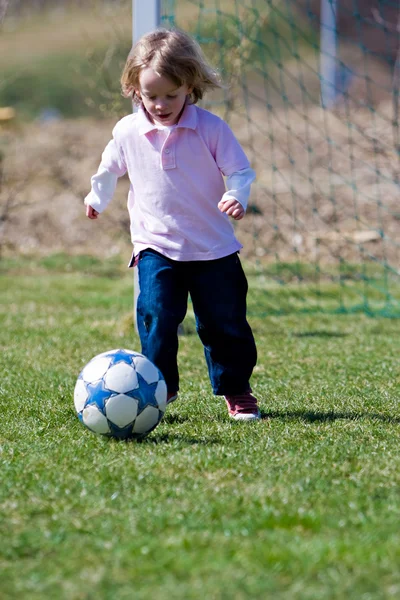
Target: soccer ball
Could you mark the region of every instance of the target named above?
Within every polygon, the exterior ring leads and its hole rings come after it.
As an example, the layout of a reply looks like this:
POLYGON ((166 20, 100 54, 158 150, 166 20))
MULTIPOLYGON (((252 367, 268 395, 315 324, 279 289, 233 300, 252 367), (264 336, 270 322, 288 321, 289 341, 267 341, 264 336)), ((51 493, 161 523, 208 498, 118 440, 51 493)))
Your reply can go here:
POLYGON ((74 404, 79 420, 94 433, 121 439, 133 438, 140 439, 152 431, 160 422, 166 409, 167 389, 165 381, 160 371, 149 359, 139 353, 124 349, 115 349, 95 356, 82 370, 77 380, 74 392, 74 404))

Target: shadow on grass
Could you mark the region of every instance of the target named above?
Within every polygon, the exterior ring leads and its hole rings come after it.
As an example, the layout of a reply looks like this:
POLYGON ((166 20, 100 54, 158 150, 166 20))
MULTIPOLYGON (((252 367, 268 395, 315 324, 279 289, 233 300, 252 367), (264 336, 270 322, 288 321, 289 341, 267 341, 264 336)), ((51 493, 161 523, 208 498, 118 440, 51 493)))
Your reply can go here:
POLYGON ((316 422, 333 422, 337 420, 342 420, 359 421, 364 419, 380 421, 386 423, 400 424, 400 418, 388 415, 374 413, 340 412, 329 411, 325 412, 315 411, 262 411, 261 413, 262 419, 298 420, 311 423, 316 422))
POLYGON ((349 335, 348 333, 339 332, 335 332, 324 330, 318 330, 314 331, 311 331, 295 333, 291 333, 295 337, 303 338, 301 337, 321 337, 325 338, 334 337, 340 338, 341 337, 345 337, 349 335))
POLYGON ((213 444, 221 444, 221 439, 213 437, 203 437, 196 438, 192 436, 186 436, 181 434, 171 433, 164 433, 158 435, 154 434, 150 437, 146 437, 142 440, 137 441, 142 444, 147 444, 158 445, 163 444, 178 443, 182 445, 196 445, 207 446, 213 444))
POLYGON ((188 418, 180 414, 174 414, 166 413, 163 418, 163 423, 174 424, 183 424, 187 422, 188 418))

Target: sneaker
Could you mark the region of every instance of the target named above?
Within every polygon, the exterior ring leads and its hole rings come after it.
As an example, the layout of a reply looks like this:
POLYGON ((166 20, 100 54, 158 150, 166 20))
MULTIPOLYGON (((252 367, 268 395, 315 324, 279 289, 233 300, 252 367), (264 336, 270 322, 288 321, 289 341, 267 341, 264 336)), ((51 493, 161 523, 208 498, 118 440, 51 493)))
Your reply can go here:
POLYGON ((261 419, 261 415, 257 403, 257 399, 253 396, 249 390, 242 394, 230 396, 225 396, 227 406, 230 417, 237 421, 248 421, 261 419))
POLYGON ((172 393, 168 392, 167 395, 167 405, 170 404, 175 401, 178 397, 178 392, 172 393))

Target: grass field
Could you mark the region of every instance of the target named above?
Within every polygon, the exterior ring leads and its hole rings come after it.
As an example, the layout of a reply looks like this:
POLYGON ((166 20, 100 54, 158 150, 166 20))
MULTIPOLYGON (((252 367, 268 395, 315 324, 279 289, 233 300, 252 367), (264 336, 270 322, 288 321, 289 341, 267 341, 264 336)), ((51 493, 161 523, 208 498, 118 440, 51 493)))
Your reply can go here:
POLYGON ((400 465, 399 388, 400 320, 372 319, 362 315, 290 315, 250 319, 258 342, 259 358, 252 385, 261 402, 263 421, 251 425, 229 421, 222 398, 213 398, 192 317, 188 317, 185 335, 180 338, 181 400, 170 407, 159 427, 141 443, 120 443, 98 437, 83 428, 74 414, 72 396, 76 378, 83 365, 96 353, 115 347, 141 349, 131 321, 132 297, 131 276, 112 263, 85 260, 73 262, 71 270, 61 268, 57 261, 29 267, 23 262, 3 263, 0 281, 1 296, 0 469, 0 599, 8 599, 185 599, 382 599, 400 597, 400 465))

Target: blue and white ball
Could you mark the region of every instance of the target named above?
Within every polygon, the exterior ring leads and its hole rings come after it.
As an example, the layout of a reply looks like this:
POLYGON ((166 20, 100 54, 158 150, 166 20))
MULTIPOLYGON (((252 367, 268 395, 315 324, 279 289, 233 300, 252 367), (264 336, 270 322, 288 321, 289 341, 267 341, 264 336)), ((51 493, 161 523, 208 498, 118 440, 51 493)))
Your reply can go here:
POLYGON ((82 370, 77 380, 74 392, 74 404, 79 420, 94 433, 121 439, 133 438, 140 439, 156 428, 163 416, 166 408, 167 390, 165 381, 160 371, 149 359, 139 353, 124 349, 115 349, 95 356, 82 370))

